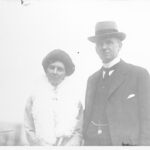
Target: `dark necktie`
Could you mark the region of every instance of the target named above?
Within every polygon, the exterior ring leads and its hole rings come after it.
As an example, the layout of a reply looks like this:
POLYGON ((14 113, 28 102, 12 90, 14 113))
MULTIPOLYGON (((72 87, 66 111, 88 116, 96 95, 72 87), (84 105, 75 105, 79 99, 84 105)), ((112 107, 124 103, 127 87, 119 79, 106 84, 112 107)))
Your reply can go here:
POLYGON ((102 71, 106 72, 105 73, 103 79, 106 80, 110 77, 109 73, 111 72, 109 71, 115 71, 117 67, 119 64, 118 62, 117 64, 116 64, 113 66, 109 68, 102 67, 102 71))
POLYGON ((103 79, 106 80, 109 78, 109 71, 111 70, 104 68, 103 69, 104 74, 103 79))

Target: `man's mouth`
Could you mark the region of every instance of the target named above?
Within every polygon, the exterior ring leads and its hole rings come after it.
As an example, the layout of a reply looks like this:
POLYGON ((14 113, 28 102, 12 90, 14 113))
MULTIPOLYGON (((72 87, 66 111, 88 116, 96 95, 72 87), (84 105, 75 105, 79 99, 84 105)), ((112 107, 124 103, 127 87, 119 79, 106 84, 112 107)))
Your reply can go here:
POLYGON ((106 56, 110 56, 110 51, 107 51, 103 52, 103 55, 106 56))
POLYGON ((109 53, 110 51, 110 49, 103 49, 103 53, 109 53))

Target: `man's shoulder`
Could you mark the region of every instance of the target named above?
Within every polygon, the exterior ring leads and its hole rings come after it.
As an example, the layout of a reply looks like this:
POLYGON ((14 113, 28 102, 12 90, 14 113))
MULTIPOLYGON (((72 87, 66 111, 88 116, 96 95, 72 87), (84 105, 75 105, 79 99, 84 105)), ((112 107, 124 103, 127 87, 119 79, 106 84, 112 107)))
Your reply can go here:
POLYGON ((144 73, 148 72, 146 68, 136 65, 130 63, 126 63, 126 64, 130 70, 132 72, 139 73, 143 73, 146 72, 144 73))
POLYGON ((88 80, 90 81, 96 79, 100 76, 100 70, 97 71, 89 76, 88 80))
POLYGON ((147 69, 143 68, 145 67, 140 66, 127 62, 125 62, 125 61, 121 59, 120 66, 119 64, 120 68, 119 66, 120 69, 119 70, 126 73, 138 73, 136 74, 144 72, 148 72, 147 69))

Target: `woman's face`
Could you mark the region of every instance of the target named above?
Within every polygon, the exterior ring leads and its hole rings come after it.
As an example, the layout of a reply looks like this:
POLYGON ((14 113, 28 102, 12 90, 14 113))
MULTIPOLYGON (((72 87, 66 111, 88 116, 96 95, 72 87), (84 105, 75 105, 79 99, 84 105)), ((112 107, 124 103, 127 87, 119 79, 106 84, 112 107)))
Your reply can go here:
POLYGON ((65 66, 62 62, 58 61, 51 63, 48 67, 46 73, 47 76, 50 82, 53 86, 56 86, 60 84, 64 79, 66 77, 66 73, 65 66))

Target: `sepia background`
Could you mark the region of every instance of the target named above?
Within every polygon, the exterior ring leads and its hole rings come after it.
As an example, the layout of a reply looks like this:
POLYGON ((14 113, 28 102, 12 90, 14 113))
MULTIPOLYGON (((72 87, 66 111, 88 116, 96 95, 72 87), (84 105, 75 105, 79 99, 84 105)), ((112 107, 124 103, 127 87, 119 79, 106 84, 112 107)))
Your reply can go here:
POLYGON ((0 0, 0 145, 26 145, 28 144, 25 139, 23 124, 25 104, 35 81, 43 73, 41 62, 44 56, 50 51, 57 48, 64 50, 70 54, 76 66, 75 74, 72 77, 74 83, 79 83, 76 85, 80 88, 81 99, 84 106, 84 97, 87 78, 101 67, 101 62, 95 52, 95 45, 87 40, 87 37, 94 35, 95 25, 97 21, 111 20, 116 21, 118 25, 119 31, 126 33, 127 37, 123 42, 123 46, 120 55, 126 61, 147 68, 150 72, 150 53, 149 55, 150 47, 150 23, 149 19, 150 9, 150 2, 145 0, 75 0, 0 0))

